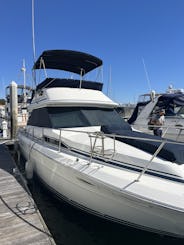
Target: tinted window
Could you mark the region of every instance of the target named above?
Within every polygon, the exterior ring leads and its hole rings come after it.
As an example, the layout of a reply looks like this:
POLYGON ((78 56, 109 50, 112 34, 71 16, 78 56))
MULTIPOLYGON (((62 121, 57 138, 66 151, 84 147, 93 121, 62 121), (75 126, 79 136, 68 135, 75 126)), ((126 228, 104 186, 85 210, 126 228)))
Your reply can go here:
POLYGON ((58 128, 68 128, 77 127, 98 126, 103 126, 101 125, 120 127, 129 128, 130 126, 120 116, 115 109, 98 108, 78 107, 50 107, 48 108, 42 108, 33 110, 29 119, 28 124, 29 125, 37 126, 41 127, 58 128))
POLYGON ((57 108, 51 107, 53 108, 48 108, 49 115, 51 122, 53 128, 57 128, 76 127, 82 127, 89 126, 89 124, 88 122, 82 113, 80 109, 73 107, 75 108, 69 108, 67 107, 63 108, 59 107, 57 108))
POLYGON ((48 108, 49 115, 53 129, 54 128, 79 127, 94 126, 109 125, 122 126, 122 123, 126 123, 124 121, 116 111, 115 109, 98 108, 76 107, 70 108, 72 107, 68 107, 60 108, 62 107, 55 108, 52 107, 48 108))
POLYGON ((50 128, 52 127, 48 112, 47 108, 38 108, 40 109, 36 109, 31 112, 28 122, 28 125, 36 126, 41 127, 45 127, 50 128))

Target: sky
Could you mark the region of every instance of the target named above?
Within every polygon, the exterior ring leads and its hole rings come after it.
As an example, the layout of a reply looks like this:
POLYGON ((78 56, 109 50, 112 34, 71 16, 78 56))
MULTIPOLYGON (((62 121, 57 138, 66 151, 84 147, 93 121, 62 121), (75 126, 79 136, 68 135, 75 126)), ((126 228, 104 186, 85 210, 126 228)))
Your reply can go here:
MULTIPOLYGON (((157 92, 164 92, 171 83, 175 89, 184 88, 184 0, 64 0, 34 0, 34 23, 35 49, 36 59, 44 50, 55 49, 66 49, 80 51, 88 53, 103 59, 103 91, 118 103, 136 103, 139 95, 154 90, 157 92)), ((5 87, 14 81, 18 84, 23 84, 23 75, 21 71, 22 63, 24 58, 26 65, 26 84, 32 86, 32 68, 34 60, 33 49, 32 0, 0 0, 0 52, 1 56, 0 63, 0 98, 5 97, 5 87)))

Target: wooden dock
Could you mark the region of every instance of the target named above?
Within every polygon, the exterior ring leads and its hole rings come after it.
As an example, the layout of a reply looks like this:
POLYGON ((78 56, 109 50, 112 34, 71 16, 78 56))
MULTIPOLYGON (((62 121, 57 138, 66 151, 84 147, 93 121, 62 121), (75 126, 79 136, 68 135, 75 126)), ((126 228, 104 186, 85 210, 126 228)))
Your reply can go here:
POLYGON ((20 173, 16 167, 16 165, 8 150, 8 149, 5 145, 0 143, 0 244, 7 245, 27 245, 31 244, 37 245, 41 244, 50 245, 54 245, 55 243, 44 222, 28 190, 26 190, 26 185, 21 185, 20 177, 20 173))

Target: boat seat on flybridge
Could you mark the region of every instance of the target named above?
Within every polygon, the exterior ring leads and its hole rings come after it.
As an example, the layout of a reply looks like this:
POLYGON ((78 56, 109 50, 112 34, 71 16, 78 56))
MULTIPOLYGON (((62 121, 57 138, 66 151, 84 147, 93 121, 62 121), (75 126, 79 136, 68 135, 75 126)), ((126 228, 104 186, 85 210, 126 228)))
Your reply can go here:
MULTIPOLYGON (((149 153, 154 154, 155 152, 158 148, 161 143, 161 142, 150 141, 153 140, 157 140, 161 139, 158 136, 150 135, 144 133, 132 131, 132 130, 128 128, 124 129, 123 127, 118 127, 113 125, 111 126, 105 126, 105 125, 101 127, 101 131, 107 134, 114 134, 122 136, 125 136, 125 138, 119 138, 117 135, 116 138, 117 140, 128 144, 136 147, 149 153), (137 139, 131 139, 127 137, 143 138, 145 140, 137 139)), ((184 162, 184 153, 183 155, 184 150, 184 146, 182 145, 178 145, 170 143, 168 143, 167 145, 166 143, 158 154, 159 157, 169 161, 174 162, 179 164, 183 164, 184 162)), ((169 140, 169 142, 172 142, 172 140, 169 140)))

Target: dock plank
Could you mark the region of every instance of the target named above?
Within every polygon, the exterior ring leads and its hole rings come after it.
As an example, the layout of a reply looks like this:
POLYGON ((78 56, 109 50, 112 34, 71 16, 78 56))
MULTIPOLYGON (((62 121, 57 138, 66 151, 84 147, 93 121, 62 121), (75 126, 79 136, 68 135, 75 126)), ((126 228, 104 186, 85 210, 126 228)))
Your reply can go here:
POLYGON ((0 243, 4 245, 32 245, 30 244, 38 245, 42 244, 46 245, 50 244, 54 245, 55 243, 44 222, 31 196, 25 190, 16 179, 13 175, 13 168, 16 168, 16 165, 8 151, 5 146, 0 144, 0 243))

